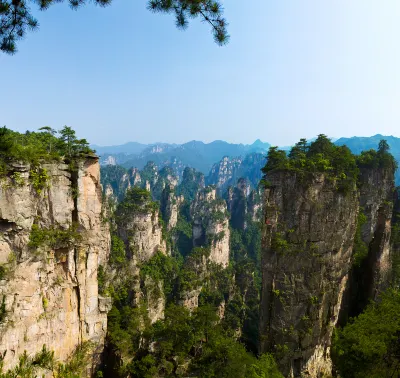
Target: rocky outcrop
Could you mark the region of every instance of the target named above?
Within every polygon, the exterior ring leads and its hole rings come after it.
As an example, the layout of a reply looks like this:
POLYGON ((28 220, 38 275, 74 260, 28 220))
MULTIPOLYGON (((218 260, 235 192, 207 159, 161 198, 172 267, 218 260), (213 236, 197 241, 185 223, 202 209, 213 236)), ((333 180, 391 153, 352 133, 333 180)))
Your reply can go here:
POLYGON ((229 262, 229 242, 230 238, 229 223, 229 218, 226 207, 226 202, 216 196, 216 188, 208 187, 198 193, 196 199, 191 205, 191 212, 193 220, 193 240, 194 246, 208 246, 211 252, 209 258, 209 260, 226 268, 229 262))
POLYGON ((169 231, 173 229, 176 225, 178 220, 179 207, 181 206, 184 201, 184 196, 176 196, 174 192, 174 186, 169 184, 163 191, 161 199, 161 211, 163 218, 166 223, 167 229, 169 231))
POLYGON ((268 176, 271 187, 265 192, 265 225, 263 234, 262 271, 262 292, 260 318, 260 352, 273 352, 284 375, 297 377, 302 376, 318 377, 331 374, 330 347, 332 332, 337 322, 343 296, 351 264, 352 251, 358 213, 358 193, 355 186, 345 194, 337 190, 332 179, 328 179, 322 174, 315 174, 305 182, 293 172, 275 172, 268 176))
POLYGON ((244 230, 246 227, 246 220, 248 209, 247 200, 250 190, 250 186, 246 179, 240 178, 235 188, 229 187, 227 194, 227 199, 228 209, 231 215, 231 223, 232 227, 236 229, 240 229, 244 230))
POLYGON ((262 219, 263 207, 263 200, 262 202, 263 196, 261 187, 253 190, 252 189, 247 199, 247 203, 248 213, 250 218, 253 222, 257 222, 261 220, 262 219))
POLYGON ((164 319, 164 313, 166 301, 163 291, 163 285, 162 281, 153 280, 150 276, 146 276, 143 283, 142 295, 146 302, 147 315, 150 322, 152 324, 159 320, 164 319))
POLYGON ((232 184, 232 180, 237 179, 237 172, 243 160, 239 157, 233 158, 226 156, 218 163, 214 164, 207 178, 207 183, 214 185, 222 191, 224 191, 228 186, 232 184))
POLYGON ((265 164, 265 156, 260 153, 252 153, 242 157, 233 157, 235 158, 224 156, 220 162, 213 165, 206 180, 206 185, 215 185, 220 193, 225 193, 229 186, 235 186, 238 179, 242 177, 246 177, 251 187, 256 188, 261 178, 261 169, 265 164))
POLYGON ((70 172, 68 166, 62 163, 42 164, 39 169, 41 173, 47 172, 48 180, 42 179, 43 188, 32 184, 33 169, 23 164, 12 165, 13 174, 3 179, 0 188, 0 256, 3 274, 0 284, 0 295, 4 304, 1 316, 0 333, 0 351, 4 355, 4 368, 8 369, 16 364, 20 355, 26 350, 29 355, 33 355, 45 345, 55 353, 56 358, 64 362, 79 344, 85 341, 92 341, 101 352, 107 328, 107 312, 110 308, 109 299, 98 296, 97 272, 99 264, 107 264, 110 246, 108 226, 102 222, 102 195, 97 158, 88 158, 78 165, 77 171, 70 172), (52 235, 52 240, 36 238, 34 244, 30 239, 35 232, 37 236, 52 235))
POLYGON ((136 168, 131 168, 128 172, 128 173, 130 177, 130 181, 133 187, 134 186, 140 186, 142 182, 139 170, 136 168))
POLYGON ((361 238, 367 252, 357 264, 353 264, 350 273, 344 301, 341 311, 340 323, 345 324, 349 318, 360 314, 371 300, 376 300, 378 296, 389 284, 392 270, 392 254, 390 242, 391 236, 394 194, 395 196, 394 177, 392 169, 374 168, 361 168, 360 181, 360 212, 364 219, 360 228, 361 238))
POLYGON ((149 199, 129 210, 121 217, 121 214, 117 214, 118 224, 118 231, 121 238, 127 246, 130 254, 130 258, 133 260, 134 264, 148 261, 152 257, 158 252, 166 253, 166 243, 163 237, 162 228, 159 218, 159 212, 157 208, 153 206, 149 199))

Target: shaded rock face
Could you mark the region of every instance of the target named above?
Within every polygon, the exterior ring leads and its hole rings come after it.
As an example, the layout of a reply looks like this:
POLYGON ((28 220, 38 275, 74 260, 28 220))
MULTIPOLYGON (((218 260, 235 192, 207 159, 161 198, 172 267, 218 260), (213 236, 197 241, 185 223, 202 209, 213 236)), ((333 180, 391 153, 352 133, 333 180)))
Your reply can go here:
POLYGON ((263 215, 263 202, 262 198, 263 198, 262 190, 260 189, 252 189, 248 197, 247 202, 248 213, 252 221, 256 222, 261 220, 263 215))
POLYGON ((178 215, 180 207, 184 201, 184 196, 176 196, 174 193, 174 185, 170 185, 164 189, 162 194, 161 201, 161 211, 163 218, 166 223, 167 229, 169 231, 173 229, 176 225, 178 220, 178 215))
POLYGON ((388 286, 392 269, 390 240, 392 225, 393 204, 395 195, 394 174, 390 169, 374 168, 368 169, 361 169, 360 182, 360 210, 365 216, 366 220, 361 229, 361 237, 368 249, 368 254, 361 263, 360 266, 353 266, 349 276, 348 286, 345 295, 345 299, 341 314, 340 323, 345 323, 349 317, 353 317, 359 315, 371 300, 376 300, 380 292, 388 286))
POLYGON ((228 197, 227 204, 228 202, 228 209, 231 215, 231 223, 232 227, 236 229, 240 229, 244 230, 246 227, 246 218, 248 210, 247 198, 249 194, 250 190, 250 186, 246 179, 243 178, 239 179, 236 188, 229 188, 227 193, 228 197))
POLYGON ((196 199, 191 205, 191 213, 193 221, 193 242, 195 247, 200 246, 209 246, 211 251, 209 260, 225 267, 229 264, 229 243, 230 239, 229 222, 229 218, 226 207, 226 203, 221 199, 217 199, 216 193, 216 189, 212 188, 207 188, 198 193, 196 199))
POLYGON ((73 176, 68 170, 68 166, 61 163, 43 164, 49 177, 48 187, 40 194, 36 193, 29 180, 29 166, 15 164, 14 171, 19 173, 23 180, 17 185, 9 178, 3 179, 0 189, 0 225, 1 229, 0 244, 0 261, 8 272, 0 282, 0 296, 5 304, 5 314, 0 326, 0 353, 5 353, 4 366, 5 371, 17 364, 19 356, 26 350, 29 356, 39 352, 44 344, 55 353, 55 357, 62 361, 66 360, 80 343, 88 340, 94 342, 101 351, 103 345, 107 327, 107 312, 110 307, 107 299, 98 296, 97 272, 99 264, 107 264, 110 247, 108 227, 102 221, 102 191, 100 183, 98 159, 90 158, 80 164, 78 170, 73 176), (66 246, 30 248, 28 245, 31 228, 34 222, 42 229, 57 229, 66 230, 75 222, 82 239, 66 246), (78 188, 79 193, 77 197, 73 195, 73 187, 78 188))
POLYGON ((262 270, 262 295, 260 309, 260 352, 273 351, 284 376, 307 376, 316 377, 331 373, 330 347, 332 332, 336 324, 351 264, 352 251, 358 213, 358 194, 355 188, 346 195, 337 191, 334 184, 323 175, 314 175, 306 187, 294 173, 277 172, 270 175, 271 188, 265 191, 265 215, 263 235, 262 270))
POLYGON ((389 170, 381 169, 375 169, 371 170, 362 170, 361 178, 360 199, 360 205, 367 219, 366 223, 362 228, 362 237, 365 243, 369 244, 368 265, 370 267, 371 285, 367 290, 371 299, 376 299, 377 296, 387 284, 391 272, 390 251, 391 222, 393 211, 393 203, 395 195, 394 173, 389 170))

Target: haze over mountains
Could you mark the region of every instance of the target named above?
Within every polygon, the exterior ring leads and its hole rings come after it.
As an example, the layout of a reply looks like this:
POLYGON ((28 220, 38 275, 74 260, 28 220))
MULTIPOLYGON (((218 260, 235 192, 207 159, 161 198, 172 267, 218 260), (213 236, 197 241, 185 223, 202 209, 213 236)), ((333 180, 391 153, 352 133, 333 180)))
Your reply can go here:
POLYGON ((141 169, 145 166, 148 161, 153 161, 159 166, 173 166, 179 171, 181 167, 189 166, 196 169, 205 174, 208 174, 214 164, 226 156, 231 157, 244 157, 249 154, 254 153, 266 153, 271 144, 256 140, 252 145, 238 144, 232 144, 221 140, 217 140, 210 143, 206 143, 199 141, 191 141, 181 145, 175 144, 159 143, 147 145, 134 142, 130 142, 119 146, 92 146, 101 157, 100 163, 103 165, 111 164, 112 165, 118 164, 127 168, 134 167, 141 169))
MULTIPOLYGON (((103 165, 120 165, 126 168, 136 167, 142 170, 148 162, 152 161, 160 168, 165 166, 169 166, 173 168, 177 174, 181 175, 186 166, 192 167, 206 175, 212 174, 211 171, 216 169, 216 165, 221 165, 221 161, 225 157, 250 161, 255 160, 259 166, 261 160, 259 154, 266 154, 271 144, 258 139, 252 144, 235 144, 220 140, 217 140, 210 143, 206 143, 199 141, 192 141, 182 144, 170 144, 166 143, 144 144, 136 142, 128 142, 122 145, 110 146, 92 146, 101 157, 100 162, 103 165)), ((336 145, 347 145, 353 153, 359 154, 362 150, 377 149, 380 139, 386 139, 396 160, 400 162, 400 138, 392 136, 386 136, 378 134, 368 137, 357 137, 332 139, 336 145)), ((396 184, 400 185, 400 175, 398 170, 396 173, 396 184)), ((289 149, 291 146, 286 146, 281 149, 289 149)))

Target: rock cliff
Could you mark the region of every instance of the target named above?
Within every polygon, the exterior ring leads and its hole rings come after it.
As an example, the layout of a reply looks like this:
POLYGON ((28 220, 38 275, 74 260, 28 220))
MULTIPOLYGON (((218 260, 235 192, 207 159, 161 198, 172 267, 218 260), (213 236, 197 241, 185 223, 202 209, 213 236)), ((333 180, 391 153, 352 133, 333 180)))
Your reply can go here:
POLYGON ((216 188, 208 187, 198 193, 196 199, 191 205, 191 212, 193 220, 193 240, 194 246, 210 246, 210 252, 209 260, 226 268, 229 262, 229 242, 230 238, 229 219, 225 202, 216 196, 216 188))
POLYGON ((117 217, 118 231, 121 238, 125 243, 127 247, 131 258, 135 264, 147 261, 159 251, 166 254, 166 244, 163 236, 163 232, 159 217, 159 212, 158 207, 155 203, 151 201, 150 193, 143 189, 134 188, 133 190, 127 191, 125 199, 117 209, 117 217))
POLYGON ((388 285, 392 269, 390 240, 391 235, 394 196, 395 192, 393 171, 388 168, 361 168, 360 180, 360 213, 362 222, 359 226, 360 240, 365 249, 365 255, 358 252, 357 259, 354 259, 350 272, 344 301, 341 311, 341 317, 340 321, 343 325, 349 318, 359 315, 364 309, 370 300, 376 300, 378 296, 388 285))
POLYGON ((330 347, 331 336, 337 321, 350 267, 359 206, 358 193, 354 184, 346 194, 337 190, 334 180, 328 178, 323 174, 314 174, 307 181, 292 172, 275 172, 268 175, 269 187, 265 194, 265 225, 263 233, 262 273, 263 277, 260 322, 261 352, 269 351, 274 352, 283 374, 287 376, 307 376, 316 377, 331 374, 330 347))
POLYGON ((35 169, 25 164, 12 163, 10 175, 2 179, 0 190, 0 258, 3 274, 0 283, 0 294, 4 304, 0 329, 0 351, 4 356, 4 368, 8 369, 16 364, 20 355, 26 350, 29 355, 33 355, 45 345, 55 353, 56 358, 64 362, 79 344, 85 341, 92 341, 101 353, 107 328, 107 314, 110 304, 108 298, 99 297, 97 276, 98 266, 107 263, 110 248, 108 225, 102 221, 102 193, 98 158, 88 157, 72 171, 69 166, 63 163, 42 164, 35 169))

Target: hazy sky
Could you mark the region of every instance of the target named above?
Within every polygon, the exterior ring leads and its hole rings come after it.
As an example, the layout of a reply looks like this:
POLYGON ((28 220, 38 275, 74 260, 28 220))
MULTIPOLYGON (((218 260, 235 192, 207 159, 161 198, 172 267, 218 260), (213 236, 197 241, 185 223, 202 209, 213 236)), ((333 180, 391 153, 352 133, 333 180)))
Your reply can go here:
POLYGON ((146 0, 114 0, 111 6, 104 9, 90 4, 78 11, 71 11, 67 4, 56 4, 47 11, 39 14, 40 30, 28 36, 19 46, 19 51, 15 56, 0 55, 1 82, 0 101, 0 124, 22 131, 48 125, 60 129, 65 123, 75 128, 80 136, 100 145, 119 144, 129 141, 150 142, 160 141, 181 143, 194 139, 206 141, 221 139, 233 142, 251 143, 258 138, 274 144, 288 145, 302 138, 324 133, 332 137, 381 134, 400 136, 400 2, 396 0, 375 1, 365 0, 283 0, 225 1, 225 14, 230 24, 231 41, 226 47, 219 47, 214 43, 208 26, 195 19, 185 32, 176 30, 172 16, 153 14, 146 10, 146 0))

